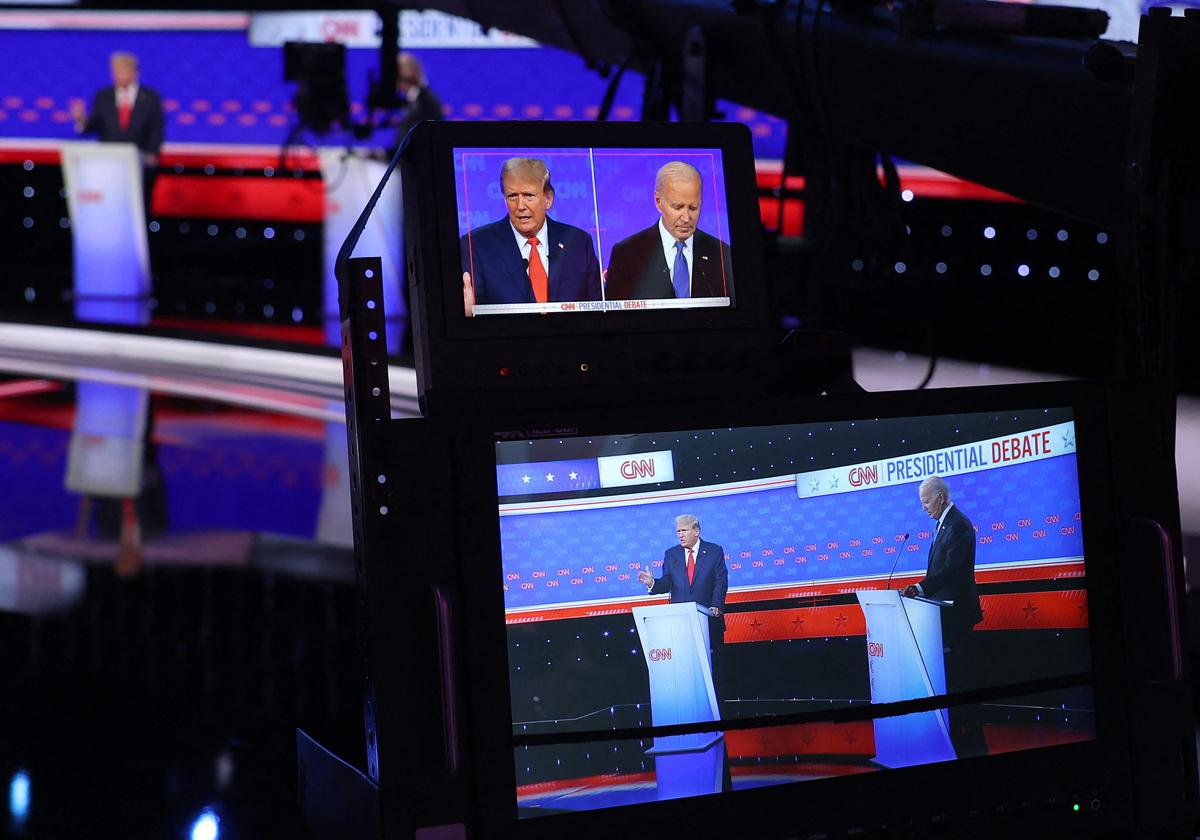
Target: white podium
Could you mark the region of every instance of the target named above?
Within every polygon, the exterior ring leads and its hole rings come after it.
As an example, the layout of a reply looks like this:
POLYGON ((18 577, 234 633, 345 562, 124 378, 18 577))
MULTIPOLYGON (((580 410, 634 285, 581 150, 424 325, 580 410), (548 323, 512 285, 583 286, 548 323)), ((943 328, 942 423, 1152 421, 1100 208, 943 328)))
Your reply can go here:
MULTIPOLYGON (((947 603, 923 598, 904 598, 895 590, 867 590, 856 593, 866 619, 867 653, 872 703, 881 704, 944 695, 946 688, 940 613, 947 603)), ((940 709, 874 720, 876 762, 887 767, 898 767, 952 760, 956 757, 951 741, 947 709, 940 709)))
MULTIPOLYGON (((649 673, 652 718, 653 726, 716 721, 720 715, 712 678, 707 607, 692 602, 633 608, 633 614, 649 673)), ((658 738, 648 753, 686 752, 705 749, 721 738, 720 733, 699 733, 658 738)))
MULTIPOLYGON (((323 314, 326 330, 326 344, 340 346, 340 320, 335 263, 340 248, 386 171, 386 162, 366 158, 348 149, 323 147, 318 152, 325 193, 324 242, 323 314)), ((377 255, 382 260, 383 304, 387 350, 391 353, 398 351, 402 328, 407 318, 401 285, 406 282, 402 232, 402 195, 399 170, 389 180, 358 242, 354 255, 377 255)))
MULTIPOLYGON (((713 683, 709 642, 709 618, 706 606, 686 602, 633 608, 633 614, 649 673, 652 721, 654 726, 715 721, 721 717, 713 683)), ((725 754, 722 732, 699 733, 658 737, 646 752, 655 757, 657 799, 664 800, 721 792, 725 754)))
POLYGON ((61 145, 62 168, 72 232, 74 272, 74 290, 76 299, 100 298, 141 299, 150 294, 151 280, 142 181, 142 164, 138 149, 129 143, 65 142, 61 145))

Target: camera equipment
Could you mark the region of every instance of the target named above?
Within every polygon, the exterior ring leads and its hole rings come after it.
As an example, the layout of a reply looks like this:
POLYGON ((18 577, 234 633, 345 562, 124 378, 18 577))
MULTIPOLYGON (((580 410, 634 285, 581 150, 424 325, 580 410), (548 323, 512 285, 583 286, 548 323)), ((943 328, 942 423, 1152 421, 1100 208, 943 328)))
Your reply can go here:
POLYGON ((770 837, 982 836, 1111 837, 1187 829, 1195 821, 1196 777, 1188 668, 1181 651, 1179 560, 1170 492, 1129 494, 1153 449, 1133 408, 1143 393, 1087 383, 883 394, 831 393, 839 365, 807 366, 826 336, 803 336, 780 354, 768 329, 745 134, 721 126, 500 123, 469 127, 425 125, 408 137, 404 158, 409 283, 417 321, 418 377, 425 419, 390 419, 378 259, 344 259, 340 267, 357 553, 367 623, 366 778, 335 770, 318 749, 301 749, 309 801, 333 778, 376 803, 383 837, 648 837, 688 831, 770 837), (667 164, 703 159, 690 265, 666 270, 697 285, 700 230, 729 247, 720 295, 619 297, 622 252, 640 236, 650 238, 641 269, 661 274, 679 201, 662 202, 667 164), (942 548, 916 494, 921 481, 937 474, 949 483, 963 542, 942 548), (542 301, 531 268, 542 224, 584 278, 563 300, 549 296, 568 258, 551 250, 542 301), (674 521, 687 513, 699 518, 701 559, 686 576, 674 521), (974 570, 954 588, 937 589, 935 562, 969 546, 974 570), (932 599, 908 599, 886 589, 891 571, 904 584, 923 581, 932 599), (492 258, 512 269, 506 285, 486 277, 492 258), (658 582, 650 593, 637 576, 647 569, 658 582))
POLYGON ((319 133, 327 132, 335 123, 344 124, 348 122, 350 110, 345 70, 345 46, 338 43, 318 43, 286 42, 284 46, 284 80, 298 83, 293 104, 299 116, 301 125, 319 133))

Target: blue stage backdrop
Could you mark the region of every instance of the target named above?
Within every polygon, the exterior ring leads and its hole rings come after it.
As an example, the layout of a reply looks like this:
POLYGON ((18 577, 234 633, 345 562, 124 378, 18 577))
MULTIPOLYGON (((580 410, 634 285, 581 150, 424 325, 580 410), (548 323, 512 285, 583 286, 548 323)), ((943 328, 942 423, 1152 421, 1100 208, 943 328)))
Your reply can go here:
MULTIPOLYGON (((783 477, 768 489, 717 496, 699 488, 686 499, 620 505, 620 497, 588 498, 589 509, 502 516, 500 521, 506 609, 517 609, 645 597, 645 588, 636 582, 637 569, 649 567, 659 576, 664 550, 675 544, 673 517, 690 512, 702 522, 702 538, 721 544, 727 553, 730 590, 806 585, 833 579, 887 577, 906 532, 911 535, 895 569, 897 574, 925 571, 933 524, 918 506, 918 480, 850 493, 800 498, 790 475, 783 477)), ((977 568, 1061 559, 1079 560, 1083 555, 1076 456, 1072 454, 960 474, 952 479, 954 501, 977 528, 977 568)), ((545 464, 526 464, 509 466, 529 472, 545 464)))
MULTIPOLYGON (((115 50, 133 51, 140 57, 143 83, 158 89, 165 100, 167 142, 280 145, 295 120, 290 104, 294 86, 283 81, 283 49, 251 45, 244 29, 188 30, 149 30, 5 29, 5 16, 0 16, 0 136, 11 138, 70 138, 74 134, 68 106, 75 97, 89 103, 97 88, 108 84, 108 55, 115 50)), ((411 50, 423 61, 431 86, 446 105, 448 118, 470 120, 505 119, 593 119, 609 82, 574 55, 549 47, 509 47, 501 48, 428 48, 411 50)), ((781 158, 785 134, 785 122, 745 107, 721 103, 729 118, 750 125, 757 157, 781 158)), ((375 49, 347 49, 347 76, 357 119, 362 119, 368 72, 377 70, 378 57, 375 49)), ((642 77, 630 72, 621 83, 611 116, 619 120, 636 119, 640 112, 642 77)), ((333 145, 356 141, 347 134, 305 140, 333 145)), ((367 142, 389 146, 395 133, 384 128, 367 142)))
POLYGON ((654 179, 659 168, 670 161, 683 161, 696 167, 702 178, 702 201, 699 228, 728 243, 729 222, 725 205, 723 161, 720 149, 603 149, 474 148, 456 150, 457 195, 460 236, 477 227, 506 217, 507 212, 499 181, 503 160, 516 156, 542 159, 547 165, 556 192, 550 217, 590 232, 603 269, 607 268, 613 245, 658 221, 659 215, 654 202, 654 179))

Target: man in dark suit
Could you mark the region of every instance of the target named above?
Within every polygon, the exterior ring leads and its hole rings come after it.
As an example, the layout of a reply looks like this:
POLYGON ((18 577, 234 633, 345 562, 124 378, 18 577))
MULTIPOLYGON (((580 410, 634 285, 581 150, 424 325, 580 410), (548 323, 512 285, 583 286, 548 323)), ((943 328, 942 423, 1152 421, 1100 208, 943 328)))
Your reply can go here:
POLYGON ((412 128, 423 121, 444 119, 444 110, 440 101, 431 89, 422 64, 416 56, 407 52, 402 52, 397 55, 397 73, 396 98, 403 105, 403 109, 395 122, 396 130, 395 141, 391 149, 392 154, 402 142, 412 128))
POLYGON ((717 671, 717 662, 724 647, 725 619, 725 600, 728 587, 728 575, 723 547, 700 539, 700 522, 693 514, 676 516, 675 524, 679 545, 667 549, 664 554, 662 576, 656 579, 647 568, 638 573, 638 581, 649 588, 649 594, 669 593, 672 603, 693 602, 706 607, 709 615, 709 638, 713 659, 714 684, 717 671))
POLYGON ((146 201, 146 213, 150 213, 150 199, 157 170, 164 131, 164 119, 161 98, 157 92, 139 83, 139 66, 137 57, 133 53, 115 52, 110 57, 110 68, 113 85, 97 91, 89 114, 79 102, 73 103, 72 112, 78 134, 96 134, 102 142, 124 142, 134 144, 140 151, 143 169, 143 190, 146 201))
POLYGON ((599 300, 601 296, 599 263, 592 237, 582 229, 548 218, 547 213, 554 203, 554 191, 545 162, 532 158, 510 158, 502 165, 501 186, 507 209, 507 218, 471 230, 459 240, 464 271, 464 309, 470 317, 476 304, 555 302, 599 300))
MULTIPOLYGON (((972 646, 973 627, 983 619, 975 577, 976 534, 971 521, 951 500, 949 487, 941 477, 931 476, 920 484, 919 497, 923 510, 939 524, 929 551, 926 575, 919 583, 905 587, 902 594, 911 597, 920 596, 943 601, 953 601, 953 606, 941 608, 941 620, 946 673, 947 690, 952 693, 976 688, 972 673, 975 656, 972 646)), ((960 758, 986 753, 986 744, 975 708, 957 707, 950 710, 951 739, 960 758)))
POLYGON ((611 300, 677 298, 730 297, 732 275, 730 245, 697 228, 701 204, 702 184, 699 172, 689 164, 676 161, 663 165, 655 177, 655 203, 661 219, 650 227, 626 238, 613 247, 605 279, 605 298, 611 300))

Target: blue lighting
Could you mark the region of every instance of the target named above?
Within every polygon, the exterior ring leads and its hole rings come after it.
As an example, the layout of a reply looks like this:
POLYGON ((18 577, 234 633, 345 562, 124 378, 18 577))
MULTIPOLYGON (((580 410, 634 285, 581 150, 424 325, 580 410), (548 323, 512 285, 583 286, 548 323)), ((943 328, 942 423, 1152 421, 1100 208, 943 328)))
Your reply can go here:
POLYGON ((13 776, 10 783, 9 800, 10 813, 15 824, 23 824, 28 814, 30 803, 30 794, 31 790, 30 779, 27 773, 23 771, 17 771, 13 776))
POLYGON ((219 820, 211 808, 205 808, 192 824, 189 836, 190 840, 216 840, 220 837, 219 820))

